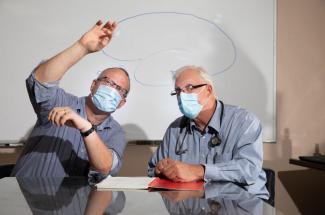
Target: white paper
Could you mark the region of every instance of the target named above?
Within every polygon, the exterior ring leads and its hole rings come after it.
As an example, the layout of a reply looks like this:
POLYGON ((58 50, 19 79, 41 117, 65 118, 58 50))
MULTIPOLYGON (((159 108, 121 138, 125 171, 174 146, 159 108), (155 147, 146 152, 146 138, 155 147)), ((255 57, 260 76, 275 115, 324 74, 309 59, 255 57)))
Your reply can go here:
POLYGON ((148 189, 148 184, 156 178, 153 177, 108 177, 101 182, 95 185, 99 189, 148 189))

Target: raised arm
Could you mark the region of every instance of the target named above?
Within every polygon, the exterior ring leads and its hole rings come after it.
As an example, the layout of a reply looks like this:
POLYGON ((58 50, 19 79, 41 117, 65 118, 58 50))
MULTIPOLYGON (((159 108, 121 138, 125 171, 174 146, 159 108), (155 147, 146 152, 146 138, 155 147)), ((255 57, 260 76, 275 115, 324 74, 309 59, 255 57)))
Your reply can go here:
POLYGON ((35 78, 40 82, 52 82, 60 80, 67 70, 88 54, 102 50, 110 41, 112 37, 113 32, 117 25, 115 22, 109 21, 102 26, 102 21, 100 20, 87 32, 76 42, 71 46, 56 55, 43 63, 35 70, 35 78))

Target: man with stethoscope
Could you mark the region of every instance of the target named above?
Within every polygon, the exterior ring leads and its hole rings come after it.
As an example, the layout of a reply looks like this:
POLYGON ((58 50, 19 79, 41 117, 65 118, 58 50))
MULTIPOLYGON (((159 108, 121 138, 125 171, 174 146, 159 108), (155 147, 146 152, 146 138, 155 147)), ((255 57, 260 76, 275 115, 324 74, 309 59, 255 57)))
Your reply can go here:
POLYGON ((215 95, 213 84, 209 75, 205 72, 203 68, 192 66, 185 66, 176 71, 174 76, 175 82, 175 90, 170 94, 177 97, 178 105, 180 110, 184 116, 176 119, 168 128, 164 136, 163 142, 154 154, 148 164, 148 176, 154 176, 165 177, 172 180, 181 182, 201 180, 208 181, 228 181, 235 182, 247 187, 250 192, 259 196, 264 199, 268 199, 268 192, 265 186, 266 180, 265 172, 262 170, 263 156, 262 129, 260 121, 253 114, 242 108, 230 105, 224 105, 222 101, 218 100, 215 95))

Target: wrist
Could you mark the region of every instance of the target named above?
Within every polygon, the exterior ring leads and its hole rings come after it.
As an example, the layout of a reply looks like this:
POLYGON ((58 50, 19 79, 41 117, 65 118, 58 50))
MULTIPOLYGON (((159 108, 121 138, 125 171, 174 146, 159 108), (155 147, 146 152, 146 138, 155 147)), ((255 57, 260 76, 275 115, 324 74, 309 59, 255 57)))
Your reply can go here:
POLYGON ((82 134, 82 132, 86 132, 87 130, 91 129, 93 125, 89 122, 86 120, 85 119, 86 122, 84 126, 83 124, 83 126, 79 128, 79 130, 82 134))
POLYGON ((203 165, 199 164, 200 165, 196 165, 195 170, 196 168, 195 174, 196 172, 197 179, 201 180, 205 179, 204 178, 205 167, 203 165))
POLYGON ((84 56, 90 53, 90 52, 87 48, 82 42, 81 40, 78 40, 74 45, 82 54, 84 56))
POLYGON ((84 131, 80 130, 80 133, 82 137, 87 137, 88 136, 95 131, 96 131, 96 127, 98 126, 94 125, 91 125, 91 127, 87 130, 84 131))

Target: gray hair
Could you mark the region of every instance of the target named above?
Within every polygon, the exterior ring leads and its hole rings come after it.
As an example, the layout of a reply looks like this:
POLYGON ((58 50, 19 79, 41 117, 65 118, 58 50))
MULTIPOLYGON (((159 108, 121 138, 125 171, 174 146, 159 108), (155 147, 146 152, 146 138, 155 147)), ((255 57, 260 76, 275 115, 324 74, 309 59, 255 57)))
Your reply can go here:
POLYGON ((188 65, 190 66, 185 66, 178 69, 174 72, 173 77, 174 83, 176 80, 184 71, 189 70, 194 70, 198 72, 200 77, 208 84, 212 87, 213 93, 216 97, 216 95, 213 82, 211 77, 204 68, 192 65, 188 65))

